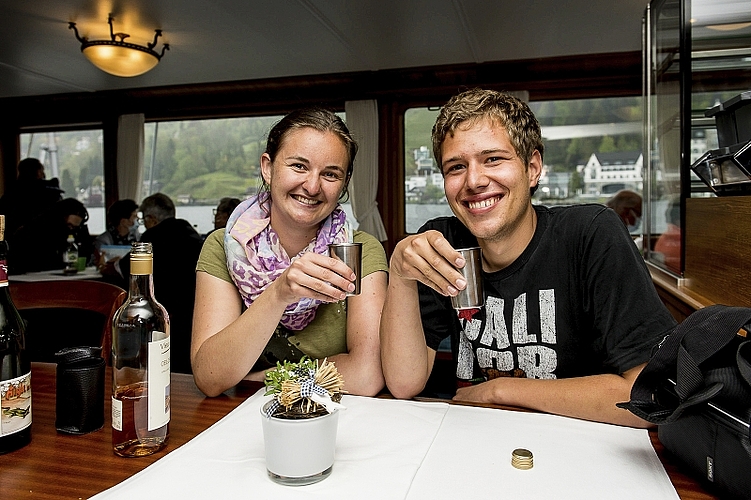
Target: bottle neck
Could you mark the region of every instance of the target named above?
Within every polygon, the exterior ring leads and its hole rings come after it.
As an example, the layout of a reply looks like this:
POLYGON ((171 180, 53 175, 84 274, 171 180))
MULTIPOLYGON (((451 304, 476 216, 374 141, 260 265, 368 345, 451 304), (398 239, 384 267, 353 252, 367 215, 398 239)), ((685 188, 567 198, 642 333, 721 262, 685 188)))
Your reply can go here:
POLYGON ((131 274, 129 284, 129 298, 139 297, 154 298, 153 278, 153 274, 131 274))

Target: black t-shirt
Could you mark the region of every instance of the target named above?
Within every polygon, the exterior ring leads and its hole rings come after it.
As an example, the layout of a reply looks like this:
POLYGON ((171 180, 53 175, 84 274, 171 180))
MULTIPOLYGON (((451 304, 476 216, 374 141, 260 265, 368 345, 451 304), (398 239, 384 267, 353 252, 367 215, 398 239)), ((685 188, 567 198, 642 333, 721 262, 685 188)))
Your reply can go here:
MULTIPOLYGON (((483 273, 485 304, 470 320, 460 319, 447 298, 419 283, 420 307, 427 345, 436 350, 443 339, 450 335, 458 379, 479 381, 504 376, 536 378, 564 378, 606 373, 621 373, 648 360, 651 350, 675 325, 675 321, 659 299, 645 264, 622 222, 614 212, 600 205, 593 204, 550 208, 535 206, 538 219, 533 239, 523 253, 509 267, 494 273, 483 273)), ((419 231, 439 230, 455 248, 477 246, 476 238, 454 217, 442 217, 428 222, 419 231)))

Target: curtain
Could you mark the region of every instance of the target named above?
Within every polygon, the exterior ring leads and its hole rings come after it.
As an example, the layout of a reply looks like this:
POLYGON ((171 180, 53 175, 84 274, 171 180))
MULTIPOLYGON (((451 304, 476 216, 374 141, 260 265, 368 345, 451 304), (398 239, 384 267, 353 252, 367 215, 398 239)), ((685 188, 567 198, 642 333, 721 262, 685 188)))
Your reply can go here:
POLYGON ((353 212, 358 224, 358 229, 366 232, 372 235, 382 242, 387 240, 387 234, 377 205, 376 198, 378 185, 378 116, 377 101, 373 100, 345 101, 345 109, 347 125, 358 144, 359 148, 355 163, 354 172, 349 187, 349 194, 353 212))
POLYGON ((140 204, 141 200, 141 190, 143 182, 144 127, 144 114, 130 114, 118 116, 117 143, 117 158, 116 162, 118 186, 118 199, 132 199, 140 204))

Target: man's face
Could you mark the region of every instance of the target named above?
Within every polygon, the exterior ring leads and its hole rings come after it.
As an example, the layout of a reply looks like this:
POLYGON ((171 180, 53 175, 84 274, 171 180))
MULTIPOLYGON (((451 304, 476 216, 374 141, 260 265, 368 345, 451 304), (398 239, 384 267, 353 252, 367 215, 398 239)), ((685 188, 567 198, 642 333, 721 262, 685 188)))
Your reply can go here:
POLYGON ((218 211, 218 209, 214 215, 214 225, 215 229, 217 229, 226 227, 228 219, 230 215, 227 211, 218 211))
POLYGON ((158 221, 155 216, 148 214, 150 215, 145 215, 143 218, 145 229, 149 229, 157 225, 158 221))
POLYGON ((538 183, 542 168, 541 156, 536 150, 527 168, 511 143, 505 128, 486 119, 473 124, 460 124, 453 134, 446 137, 441 148, 445 191, 448 202, 455 215, 479 240, 498 240, 511 235, 531 208, 530 188, 538 183))

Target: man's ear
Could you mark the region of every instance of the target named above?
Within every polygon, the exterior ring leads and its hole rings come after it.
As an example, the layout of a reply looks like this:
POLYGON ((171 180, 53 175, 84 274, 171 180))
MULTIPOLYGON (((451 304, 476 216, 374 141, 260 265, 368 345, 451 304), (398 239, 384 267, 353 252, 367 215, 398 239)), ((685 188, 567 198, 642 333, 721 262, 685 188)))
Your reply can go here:
POLYGON ((538 186, 542 171, 542 158, 538 150, 534 150, 528 166, 529 184, 530 188, 538 186))

